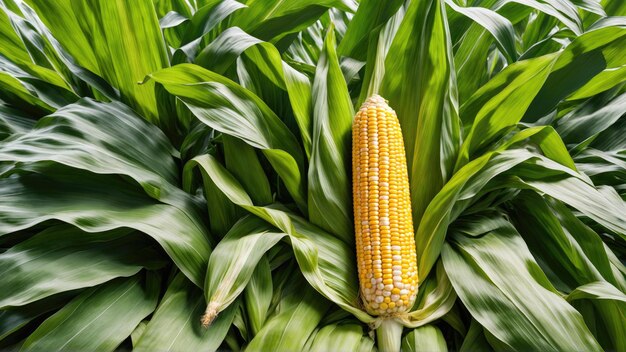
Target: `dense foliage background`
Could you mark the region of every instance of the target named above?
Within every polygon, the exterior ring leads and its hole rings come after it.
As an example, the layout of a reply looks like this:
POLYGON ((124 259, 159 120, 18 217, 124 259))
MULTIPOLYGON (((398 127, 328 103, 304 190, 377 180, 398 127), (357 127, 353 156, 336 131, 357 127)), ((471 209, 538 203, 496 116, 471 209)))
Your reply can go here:
POLYGON ((350 131, 353 114, 367 96, 378 92, 397 111, 403 130, 408 161, 420 278, 419 299, 404 322, 403 349, 409 351, 462 350, 585 351, 626 349, 626 16, 626 2, 621 0, 336 0, 0 0, 0 349, 17 350, 292 350, 375 350, 376 342, 370 329, 380 323, 360 308, 351 209, 350 131), (200 326, 205 310, 218 316, 206 330, 200 326))

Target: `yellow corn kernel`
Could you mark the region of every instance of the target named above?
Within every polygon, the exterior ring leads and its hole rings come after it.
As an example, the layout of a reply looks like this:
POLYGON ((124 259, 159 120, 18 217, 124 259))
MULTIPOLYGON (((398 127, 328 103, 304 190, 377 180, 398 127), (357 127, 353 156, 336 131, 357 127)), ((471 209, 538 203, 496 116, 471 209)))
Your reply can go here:
POLYGON ((408 311, 414 303, 417 291, 417 267, 407 168, 403 139, 399 123, 395 113, 381 96, 375 95, 367 100, 356 114, 353 124, 353 191, 354 213, 360 292, 365 309, 372 315, 391 315, 408 311))

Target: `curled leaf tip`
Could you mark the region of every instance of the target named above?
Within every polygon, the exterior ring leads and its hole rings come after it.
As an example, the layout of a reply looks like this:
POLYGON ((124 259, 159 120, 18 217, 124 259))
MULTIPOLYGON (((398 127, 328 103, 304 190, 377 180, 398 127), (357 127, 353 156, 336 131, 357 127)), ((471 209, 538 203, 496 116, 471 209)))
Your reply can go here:
POLYGON ((152 78, 150 74, 148 75, 146 75, 143 80, 139 81, 137 81, 137 83, 138 85, 142 85, 149 81, 152 78))
POLYGON ((218 311, 219 306, 218 303, 214 302, 210 302, 206 309, 204 314, 202 317, 201 322, 203 327, 206 328, 212 323, 217 316, 219 312, 218 311))

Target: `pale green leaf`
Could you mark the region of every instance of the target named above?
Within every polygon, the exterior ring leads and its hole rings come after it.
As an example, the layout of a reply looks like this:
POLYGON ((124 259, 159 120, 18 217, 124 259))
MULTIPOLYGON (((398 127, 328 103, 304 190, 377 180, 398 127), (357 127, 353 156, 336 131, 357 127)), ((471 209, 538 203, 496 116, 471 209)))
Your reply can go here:
POLYGON ((421 352, 435 352, 440 351, 447 352, 448 350, 445 339, 440 329, 433 325, 426 325, 411 330, 402 340, 402 351, 421 352))

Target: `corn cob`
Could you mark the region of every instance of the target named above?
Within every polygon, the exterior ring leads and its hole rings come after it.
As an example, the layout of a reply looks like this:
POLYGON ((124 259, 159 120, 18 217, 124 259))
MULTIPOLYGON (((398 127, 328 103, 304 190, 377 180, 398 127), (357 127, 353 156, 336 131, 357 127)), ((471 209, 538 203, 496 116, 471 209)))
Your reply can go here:
POLYGON ((353 200, 360 293, 365 308, 370 314, 384 316, 393 316, 409 310, 414 303, 417 291, 417 267, 406 158, 400 126, 395 111, 391 109, 382 97, 375 95, 366 100, 356 115, 353 124, 353 200))

